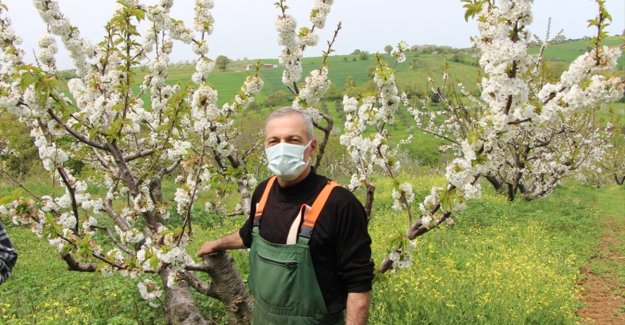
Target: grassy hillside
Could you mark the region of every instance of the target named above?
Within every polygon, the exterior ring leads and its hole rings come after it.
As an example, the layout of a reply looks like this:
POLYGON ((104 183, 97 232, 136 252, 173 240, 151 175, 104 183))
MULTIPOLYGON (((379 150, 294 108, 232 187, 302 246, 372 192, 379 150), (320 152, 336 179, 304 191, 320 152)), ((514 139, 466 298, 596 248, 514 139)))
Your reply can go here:
MULTIPOLYGON (((557 44, 550 45, 545 49, 544 57, 550 60, 556 61, 571 62, 575 59, 589 50, 593 47, 590 39, 583 39, 557 44)), ((606 39, 603 44, 610 46, 619 46, 625 44, 625 37, 613 36, 606 39)), ((625 55, 620 57, 617 70, 625 70, 625 55)), ((529 53, 535 54, 539 52, 539 48, 531 48, 529 53)))
MULTIPOLYGON (((426 54, 413 52, 408 53, 406 62, 395 66, 397 82, 400 90, 418 94, 427 94, 431 87, 438 85, 444 72, 448 73, 453 84, 461 82, 471 90, 475 90, 480 78, 479 69, 476 64, 477 60, 468 53, 461 50, 453 50, 453 52, 431 53, 426 54), (428 77, 434 80, 434 84, 427 84, 428 77), (458 52, 462 58, 458 60, 458 52)), ((328 61, 330 70, 329 75, 333 85, 340 93, 344 88, 349 77, 364 90, 374 91, 373 87, 366 86, 370 79, 370 72, 376 65, 375 55, 371 54, 367 60, 361 60, 358 55, 338 55, 330 57, 328 61)), ((238 61, 231 63, 228 71, 221 71, 215 70, 209 77, 209 81, 218 91, 220 104, 231 101, 239 90, 245 78, 253 72, 244 70, 244 65, 252 61, 238 61)), ((578 40, 548 46, 544 54, 546 60, 555 73, 561 73, 570 62, 591 48, 591 40, 578 40)), ((281 81, 282 67, 276 68, 262 68, 259 73, 265 83, 262 91, 258 98, 258 103, 262 106, 266 98, 279 91, 289 93, 281 81)), ((181 65, 173 67, 170 71, 168 82, 172 84, 178 83, 187 84, 194 69, 194 65, 181 65)), ((312 70, 321 67, 321 57, 303 58, 304 77, 312 70)), ((613 46, 622 44, 625 40, 621 37, 610 37, 603 43, 613 46)), ((625 55, 619 59, 617 70, 625 72, 625 55)), ((276 59, 263 59, 262 63, 277 63, 276 59)), ((537 54, 540 48, 533 47, 528 50, 533 54, 537 54)), ((140 72, 137 78, 137 82, 141 81, 143 76, 140 72)), ((387 55, 383 55, 383 59, 390 61, 387 55)))

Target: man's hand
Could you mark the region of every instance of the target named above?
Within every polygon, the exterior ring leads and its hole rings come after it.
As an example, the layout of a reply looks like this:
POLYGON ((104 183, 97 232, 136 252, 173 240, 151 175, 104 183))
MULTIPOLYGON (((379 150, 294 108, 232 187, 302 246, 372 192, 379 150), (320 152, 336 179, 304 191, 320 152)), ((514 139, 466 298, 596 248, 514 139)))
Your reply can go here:
POLYGON ((229 249, 241 249, 246 247, 243 242, 238 231, 233 233, 222 237, 216 240, 208 241, 203 244, 196 254, 196 256, 201 257, 210 254, 223 251, 229 249))
POLYGON ((197 250, 196 256, 201 257, 205 255, 211 254, 219 251, 217 248, 218 244, 217 244, 219 240, 211 240, 213 241, 208 241, 204 242, 198 251, 197 250))
POLYGON ((372 295, 370 290, 369 292, 360 293, 352 292, 348 293, 347 303, 346 320, 346 325, 362 325, 367 324, 369 311, 369 307, 372 295))

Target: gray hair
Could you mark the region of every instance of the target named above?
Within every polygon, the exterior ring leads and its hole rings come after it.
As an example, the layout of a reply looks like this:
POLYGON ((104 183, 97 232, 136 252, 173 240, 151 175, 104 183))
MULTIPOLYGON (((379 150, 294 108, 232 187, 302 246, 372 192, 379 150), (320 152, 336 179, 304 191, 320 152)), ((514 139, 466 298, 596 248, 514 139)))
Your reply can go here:
POLYGON ((301 110, 295 108, 289 107, 282 107, 270 113, 267 117, 265 121, 265 129, 267 124, 271 120, 275 118, 282 117, 287 115, 294 114, 301 116, 304 121, 306 128, 306 132, 309 140, 312 140, 314 136, 313 131, 313 124, 312 117, 307 113, 301 110))

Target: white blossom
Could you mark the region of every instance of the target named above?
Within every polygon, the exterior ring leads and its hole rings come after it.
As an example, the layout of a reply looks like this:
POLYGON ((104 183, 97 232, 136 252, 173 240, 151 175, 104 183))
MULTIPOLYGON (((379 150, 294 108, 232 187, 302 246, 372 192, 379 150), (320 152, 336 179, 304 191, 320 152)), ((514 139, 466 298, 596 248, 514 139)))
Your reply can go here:
POLYGON ((162 291, 157 284, 157 283, 149 279, 145 279, 137 284, 140 294, 143 299, 147 300, 152 307, 159 307, 159 300, 162 295, 162 291))

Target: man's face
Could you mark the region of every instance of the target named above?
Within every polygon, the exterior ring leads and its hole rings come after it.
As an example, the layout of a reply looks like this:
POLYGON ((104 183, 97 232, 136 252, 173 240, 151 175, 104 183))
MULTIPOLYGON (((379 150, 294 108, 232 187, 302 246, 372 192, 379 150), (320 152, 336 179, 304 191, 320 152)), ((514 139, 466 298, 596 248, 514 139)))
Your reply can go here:
MULTIPOLYGON (((273 118, 268 121, 265 127, 265 139, 264 144, 266 148, 270 147, 283 142, 303 146, 307 145, 310 140, 308 137, 304 120, 299 114, 289 114, 273 118)), ((316 151, 317 144, 315 139, 313 139, 309 147, 304 154, 304 161, 309 161, 310 158, 316 151)))

